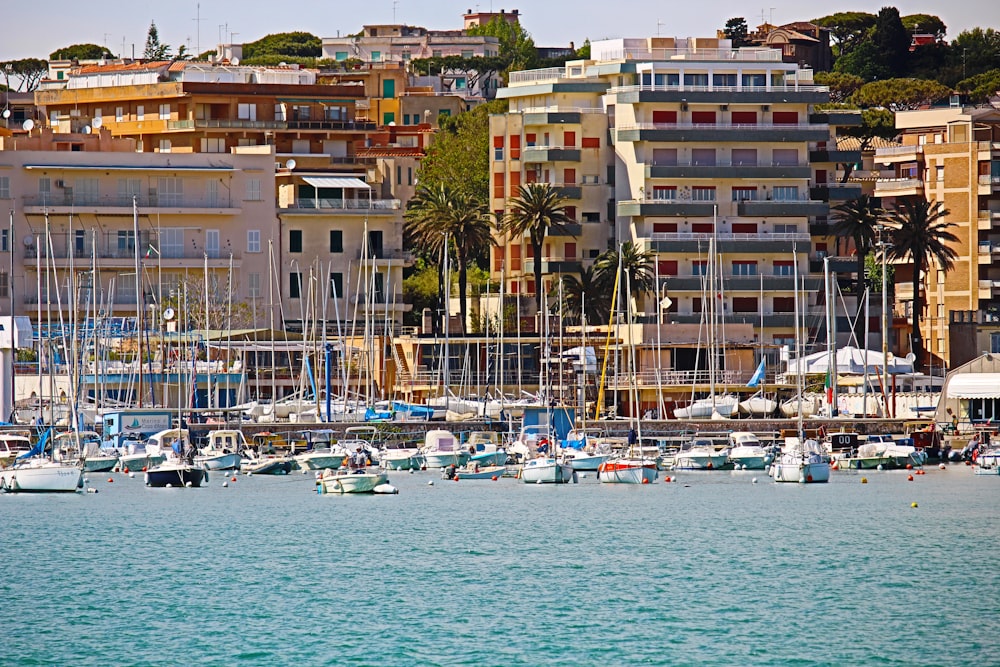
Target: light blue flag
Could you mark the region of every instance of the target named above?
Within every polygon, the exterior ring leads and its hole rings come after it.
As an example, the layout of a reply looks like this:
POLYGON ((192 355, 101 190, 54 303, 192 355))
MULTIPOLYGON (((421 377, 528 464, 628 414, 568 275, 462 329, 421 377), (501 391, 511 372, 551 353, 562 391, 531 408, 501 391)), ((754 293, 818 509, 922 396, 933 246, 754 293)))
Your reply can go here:
POLYGON ((763 358, 760 363, 747 385, 749 387, 757 387, 765 377, 765 361, 763 358))

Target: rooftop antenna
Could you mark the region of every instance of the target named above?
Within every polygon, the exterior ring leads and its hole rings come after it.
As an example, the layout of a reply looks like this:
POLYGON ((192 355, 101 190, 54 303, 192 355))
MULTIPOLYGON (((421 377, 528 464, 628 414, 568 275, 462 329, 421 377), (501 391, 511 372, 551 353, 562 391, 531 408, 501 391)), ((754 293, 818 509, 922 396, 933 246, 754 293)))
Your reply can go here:
POLYGON ((395 25, 396 21, 396 11, 398 3, 398 0, 393 0, 392 4, 393 8, 393 22, 395 25))
POLYGON ((200 55, 201 51, 200 42, 200 24, 204 19, 200 19, 200 3, 197 3, 196 18, 191 20, 193 20, 196 22, 196 47, 197 51, 195 55, 200 55))
POLYGON ((657 19, 657 35, 659 38, 660 34, 660 30, 661 26, 666 25, 659 19, 657 19))

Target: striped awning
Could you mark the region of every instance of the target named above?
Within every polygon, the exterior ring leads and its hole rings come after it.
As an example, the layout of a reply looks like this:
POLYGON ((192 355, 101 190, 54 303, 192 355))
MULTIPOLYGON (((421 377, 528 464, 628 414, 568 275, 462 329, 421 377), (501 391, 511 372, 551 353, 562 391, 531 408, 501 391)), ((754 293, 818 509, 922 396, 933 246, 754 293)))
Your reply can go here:
POLYGON ((303 180, 308 184, 318 188, 364 189, 370 189, 370 186, 360 179, 348 177, 304 177, 303 180))
POLYGON ((969 399, 987 399, 1000 398, 1000 373, 960 373, 950 378, 946 390, 948 398, 969 399))

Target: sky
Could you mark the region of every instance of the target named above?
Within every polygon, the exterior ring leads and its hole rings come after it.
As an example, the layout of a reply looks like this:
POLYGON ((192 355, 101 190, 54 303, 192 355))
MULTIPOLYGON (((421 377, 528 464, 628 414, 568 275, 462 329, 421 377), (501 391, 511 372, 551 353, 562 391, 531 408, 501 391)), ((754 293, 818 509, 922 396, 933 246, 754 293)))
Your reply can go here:
POLYGON ((32 57, 47 58, 52 51, 76 43, 105 44, 114 54, 129 56, 142 53, 150 21, 156 21, 161 43, 169 44, 174 51, 183 43, 194 53, 211 49, 222 39, 238 43, 254 41, 268 34, 299 30, 327 38, 357 32, 366 24, 404 23, 434 29, 460 29, 465 11, 520 10, 521 22, 538 46, 567 46, 572 40, 578 47, 586 39, 660 35, 680 37, 713 35, 731 17, 743 16, 752 28, 765 20, 777 25, 843 11, 866 11, 876 14, 880 6, 895 5, 902 15, 924 13, 937 15, 946 23, 951 40, 963 30, 976 27, 1000 29, 1000 2, 979 0, 952 0, 942 8, 939 3, 902 0, 871 3, 830 0, 805 9, 801 2, 780 6, 752 7, 742 0, 700 0, 697 10, 679 15, 675 8, 682 3, 641 0, 479 0, 283 0, 212 0, 199 3, 192 0, 132 0, 125 11, 78 0, 47 0, 40 6, 30 2, 16 2, 5 8, 0 26, 0 61, 32 57))

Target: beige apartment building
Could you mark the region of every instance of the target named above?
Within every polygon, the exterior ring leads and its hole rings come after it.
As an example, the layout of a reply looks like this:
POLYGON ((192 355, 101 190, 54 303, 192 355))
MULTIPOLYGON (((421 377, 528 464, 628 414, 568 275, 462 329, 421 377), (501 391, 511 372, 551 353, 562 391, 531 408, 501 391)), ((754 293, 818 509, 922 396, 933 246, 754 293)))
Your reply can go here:
POLYGON ((161 315, 166 300, 179 301, 177 292, 187 282, 203 283, 207 266, 211 294, 224 304, 225 285, 232 284, 234 299, 252 306, 260 322, 267 322, 265 294, 261 289, 268 277, 267 242, 278 237, 272 196, 275 186, 274 153, 270 146, 237 148, 226 154, 181 154, 153 157, 136 151, 133 139, 114 139, 106 128, 90 134, 63 134, 37 130, 0 139, 0 207, 8 209, 13 222, 13 240, 6 227, 0 234, 0 245, 13 264, 13 284, 7 264, 0 271, 0 303, 13 298, 13 313, 37 319, 40 308, 42 321, 65 321, 72 308, 79 313, 101 311, 108 316, 135 317, 138 307, 153 319, 161 315), (138 253, 142 289, 137 288, 135 265, 138 253))
MULTIPOLYGON (((968 340, 958 342, 958 350, 952 350, 955 331, 968 332, 970 323, 985 331, 1000 331, 1000 112, 992 108, 954 107, 898 112, 896 122, 903 146, 877 149, 875 161, 881 177, 876 181, 875 194, 888 209, 901 198, 923 196, 929 201, 940 201, 950 212, 947 221, 956 225, 949 230, 959 239, 953 248, 959 253, 952 270, 947 273, 936 265, 927 266, 921 280, 924 299, 922 330, 926 350, 953 367, 985 351, 1000 351, 1000 338, 980 338, 975 350, 971 349, 968 340)), ((912 330, 912 265, 901 261, 896 268, 896 307, 912 330)))

